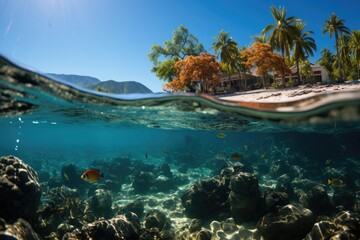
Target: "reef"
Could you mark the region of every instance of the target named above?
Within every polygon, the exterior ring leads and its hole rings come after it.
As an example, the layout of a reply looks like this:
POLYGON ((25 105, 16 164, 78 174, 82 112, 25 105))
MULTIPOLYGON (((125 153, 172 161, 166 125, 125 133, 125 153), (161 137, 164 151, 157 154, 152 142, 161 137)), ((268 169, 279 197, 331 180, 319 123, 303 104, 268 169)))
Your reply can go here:
POLYGON ((18 158, 13 156, 5 156, 0 158, 0 217, 9 222, 13 222, 20 218, 22 218, 31 223, 36 222, 36 212, 40 204, 41 190, 37 174, 31 167, 18 158))
POLYGON ((77 229, 70 233, 65 234, 62 239, 66 240, 69 239, 76 240, 99 239, 112 239, 116 240, 131 239, 139 239, 140 233, 140 223, 136 215, 130 212, 124 215, 119 215, 113 218, 106 220, 102 220, 93 222, 85 225, 79 229, 77 229))
POLYGON ((41 240, 40 236, 36 233, 28 222, 23 219, 20 218, 11 224, 7 224, 5 220, 4 219, 0 218, 0 239, 17 239, 22 240, 20 239, 33 240, 41 240))
POLYGON ((352 160, 346 160, 345 167, 328 166, 321 169, 315 169, 310 160, 295 153, 282 152, 280 147, 267 157, 275 161, 264 160, 264 154, 249 154, 252 160, 246 159, 239 161, 220 161, 216 163, 203 162, 212 166, 206 172, 202 169, 181 165, 172 165, 173 159, 160 164, 120 158, 97 160, 90 164, 105 171, 105 177, 94 183, 85 182, 79 178, 84 169, 74 164, 65 164, 59 167, 60 171, 47 172, 41 167, 38 181, 37 173, 20 159, 10 156, 0 158, 0 196, 10 196, 14 198, 0 198, 1 204, 9 208, 0 208, 0 237, 20 239, 124 239, 145 240, 149 239, 168 240, 202 240, 243 239, 247 240, 320 239, 360 239, 360 211, 358 183, 348 176, 360 176, 352 160), (345 183, 345 187, 336 187, 325 184, 324 178, 332 176, 343 178, 345 183), (19 203, 29 204, 26 209, 16 209, 19 203), (286 157, 286 161, 279 160, 286 157))

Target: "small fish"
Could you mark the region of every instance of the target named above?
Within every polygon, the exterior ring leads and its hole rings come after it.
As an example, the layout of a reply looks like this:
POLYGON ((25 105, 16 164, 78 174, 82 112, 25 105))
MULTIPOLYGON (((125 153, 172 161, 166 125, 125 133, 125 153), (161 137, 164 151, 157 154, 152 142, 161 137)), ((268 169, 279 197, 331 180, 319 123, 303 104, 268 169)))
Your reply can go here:
POLYGON ((231 155, 231 159, 241 159, 242 157, 242 155, 238 153, 234 153, 231 155))
POLYGON ((148 154, 146 152, 145 156, 146 160, 148 158, 148 154))
POLYGON ((263 160, 264 159, 266 155, 265 152, 259 155, 260 160, 263 160))
POLYGON ((333 186, 336 187, 344 187, 347 185, 340 179, 335 178, 331 179, 328 179, 328 184, 333 186))
POLYGON ((104 177, 102 173, 101 174, 100 170, 96 169, 90 169, 86 170, 81 176, 81 180, 82 179, 88 182, 95 182, 99 180, 101 178, 99 177, 104 177))
POLYGON ((63 176, 66 181, 70 181, 68 180, 70 179, 68 175, 67 175, 64 171, 63 176))
POLYGON ((217 136, 218 138, 222 139, 226 137, 227 136, 223 133, 218 133, 217 136))

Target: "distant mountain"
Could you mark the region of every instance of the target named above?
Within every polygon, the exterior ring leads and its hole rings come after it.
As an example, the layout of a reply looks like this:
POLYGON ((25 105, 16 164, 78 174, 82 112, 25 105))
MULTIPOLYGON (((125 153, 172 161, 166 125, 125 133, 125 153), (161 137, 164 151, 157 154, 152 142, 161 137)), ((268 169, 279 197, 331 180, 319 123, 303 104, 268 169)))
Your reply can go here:
POLYGON ((101 87, 102 88, 109 91, 111 93, 119 94, 124 93, 152 93, 152 91, 142 84, 138 82, 134 81, 130 81, 118 82, 113 80, 109 80, 107 81, 103 81, 88 87, 90 89, 96 90, 96 89, 101 87))
POLYGON ((98 79, 93 77, 76 75, 70 74, 55 74, 51 73, 47 75, 49 75, 52 77, 60 79, 78 86, 94 90, 101 89, 101 91, 105 91, 111 93, 119 94, 128 93, 152 93, 152 91, 142 84, 138 82, 134 81, 129 81, 119 82, 112 80, 105 81, 101 81, 98 79))
POLYGON ((47 75, 50 75, 52 77, 57 78, 62 80, 76 85, 82 87, 86 88, 92 85, 96 84, 100 82, 100 80, 96 78, 88 76, 84 76, 71 74, 58 74, 50 73, 47 75))

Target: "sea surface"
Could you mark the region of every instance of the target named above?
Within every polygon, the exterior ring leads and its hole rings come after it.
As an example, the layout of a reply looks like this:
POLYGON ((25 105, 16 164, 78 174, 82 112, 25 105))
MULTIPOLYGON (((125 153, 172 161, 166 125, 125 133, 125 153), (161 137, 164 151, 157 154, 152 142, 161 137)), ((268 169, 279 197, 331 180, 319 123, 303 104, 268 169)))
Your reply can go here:
MULTIPOLYGON (((244 165, 246 170, 255 175, 258 180, 262 194, 268 189, 274 189, 280 176, 286 174, 295 179, 301 178, 324 186, 330 199, 336 188, 328 184, 328 178, 340 178, 353 193, 355 202, 360 201, 360 99, 360 92, 346 92, 323 95, 294 102, 280 103, 254 103, 222 101, 213 96, 178 93, 113 95, 84 89, 20 66, 10 61, 4 57, 0 57, 0 156, 16 156, 35 170, 40 177, 42 195, 39 210, 46 206, 47 193, 52 189, 48 182, 50 178, 58 178, 60 183, 56 187, 63 185, 77 190, 76 181, 72 184, 65 184, 69 174, 64 170, 64 166, 74 166, 80 174, 90 168, 99 169, 105 175, 98 182, 79 186, 81 200, 85 201, 88 195, 87 191, 95 185, 119 178, 119 191, 111 189, 113 209, 119 208, 135 199, 142 199, 145 206, 145 212, 151 208, 147 202, 149 197, 158 198, 159 206, 163 199, 176 198, 177 210, 162 209, 170 219, 174 229, 189 222, 193 218, 183 213, 184 209, 180 200, 181 194, 197 181, 216 177, 224 166, 231 166, 236 163, 244 165), (134 191, 134 163, 147 164, 155 169, 160 166, 167 165, 173 174, 188 177, 188 182, 165 189, 151 187, 142 191, 134 191), (108 165, 117 161, 130 161, 129 171, 111 172, 108 165), (280 162, 289 167, 274 173, 274 164, 280 162), (300 173, 290 173, 290 167, 297 165, 300 173), (170 214, 176 210, 181 216, 182 221, 177 221, 177 216, 170 214), (334 173, 344 171, 344 175, 331 175, 331 171, 325 169, 333 169, 334 173)), ((213 216, 203 227, 210 229, 209 224, 212 220, 222 221, 213 216)), ((48 236, 50 232, 38 230, 39 235, 48 236)), ((298 197, 290 202, 299 202, 298 197)))

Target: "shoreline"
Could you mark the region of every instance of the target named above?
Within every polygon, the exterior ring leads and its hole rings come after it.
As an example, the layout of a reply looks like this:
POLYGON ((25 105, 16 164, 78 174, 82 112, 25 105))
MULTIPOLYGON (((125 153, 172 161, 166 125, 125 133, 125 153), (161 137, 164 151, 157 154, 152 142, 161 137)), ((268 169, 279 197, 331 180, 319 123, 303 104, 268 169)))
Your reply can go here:
POLYGON ((358 90, 360 95, 360 81, 358 80, 356 81, 351 81, 343 83, 322 85, 311 85, 307 84, 296 87, 281 89, 259 89, 241 92, 236 92, 231 94, 219 95, 214 96, 221 100, 233 101, 240 102, 253 102, 270 103, 289 102, 310 97, 327 93, 339 92, 350 91, 354 91, 358 90))

